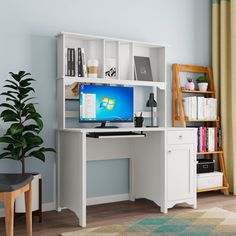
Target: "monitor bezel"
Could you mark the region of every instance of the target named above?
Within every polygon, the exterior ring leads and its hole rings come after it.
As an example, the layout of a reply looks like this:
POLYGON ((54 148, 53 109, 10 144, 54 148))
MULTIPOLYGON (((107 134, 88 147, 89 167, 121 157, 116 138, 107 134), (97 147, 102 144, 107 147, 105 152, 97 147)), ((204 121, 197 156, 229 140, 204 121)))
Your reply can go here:
POLYGON ((79 123, 104 123, 102 122, 111 123, 133 123, 134 121, 134 117, 133 115, 132 120, 81 120, 80 115, 80 96, 81 86, 83 85, 96 86, 101 87, 101 86, 105 87, 103 86, 110 87, 128 87, 132 88, 133 92, 133 103, 132 101, 133 107, 133 114, 134 112, 134 88, 130 86, 122 86, 118 85, 112 86, 108 85, 94 84, 80 83, 79 86, 79 123))

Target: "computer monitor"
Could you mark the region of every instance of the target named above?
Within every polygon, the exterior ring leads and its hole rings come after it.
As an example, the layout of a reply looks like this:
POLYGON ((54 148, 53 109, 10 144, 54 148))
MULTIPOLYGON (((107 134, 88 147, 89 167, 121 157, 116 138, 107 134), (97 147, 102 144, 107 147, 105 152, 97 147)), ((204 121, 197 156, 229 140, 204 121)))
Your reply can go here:
POLYGON ((133 88, 131 87, 116 86, 98 85, 92 85, 80 84, 80 111, 79 122, 100 122, 102 123, 101 127, 105 127, 105 122, 133 122, 134 111, 133 104, 133 88))

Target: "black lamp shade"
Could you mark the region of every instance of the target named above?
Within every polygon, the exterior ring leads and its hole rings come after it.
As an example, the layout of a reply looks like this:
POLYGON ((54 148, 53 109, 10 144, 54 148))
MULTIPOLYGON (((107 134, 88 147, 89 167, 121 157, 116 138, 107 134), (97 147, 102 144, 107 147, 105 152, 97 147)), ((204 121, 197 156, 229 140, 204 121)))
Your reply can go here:
POLYGON ((146 104, 146 107, 157 107, 157 103, 154 98, 154 93, 150 93, 149 98, 146 104))

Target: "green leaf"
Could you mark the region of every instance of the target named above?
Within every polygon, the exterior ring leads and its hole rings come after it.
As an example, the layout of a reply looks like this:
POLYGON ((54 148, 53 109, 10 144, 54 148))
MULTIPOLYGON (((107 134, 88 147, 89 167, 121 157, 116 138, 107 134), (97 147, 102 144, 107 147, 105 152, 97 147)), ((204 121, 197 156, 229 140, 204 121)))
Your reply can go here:
POLYGON ((28 125, 24 126, 23 132, 28 131, 36 132, 36 133, 40 132, 39 127, 38 129, 38 125, 30 124, 32 125, 28 125))
POLYGON ((24 128, 22 124, 12 124, 10 128, 11 133, 12 135, 16 135, 22 133, 23 132, 23 128, 24 128))
POLYGON ((10 83, 16 86, 17 88, 18 86, 19 85, 15 82, 11 80, 5 80, 5 81, 10 83))
POLYGON ((5 152, 0 154, 0 159, 6 158, 10 158, 11 154, 10 152, 5 152))
POLYGON ((25 103, 30 100, 37 98, 35 97, 31 97, 26 99, 23 101, 25 103))
POLYGON ((30 85, 32 84, 28 81, 24 80, 23 80, 21 81, 20 82, 20 86, 25 87, 29 86, 30 85))
POLYGON ((39 151, 44 152, 56 152, 55 149, 51 148, 45 148, 43 147, 39 149, 39 151))
POLYGON ((18 75, 22 78, 26 76, 31 75, 30 73, 26 73, 25 71, 19 71, 18 75))
POLYGON ((17 100, 17 98, 11 94, 11 91, 6 91, 8 92, 4 92, 0 94, 0 95, 9 97, 13 99, 17 100))
POLYGON ((29 152, 29 156, 33 156, 36 157, 36 158, 42 160, 40 161, 45 161, 45 156, 43 152, 38 151, 34 151, 30 153, 29 152))
POLYGON ((16 111, 16 108, 13 106, 7 103, 2 103, 1 105, 0 103, 0 107, 4 107, 12 109, 12 110, 16 111))
POLYGON ((9 73, 12 77, 13 78, 18 82, 19 82, 21 78, 18 74, 13 74, 15 73, 11 72, 9 73))
POLYGON ((6 109, 8 110, 4 110, 1 114, 0 117, 2 117, 2 118, 5 122, 12 121, 17 121, 19 120, 19 116, 14 112, 12 110, 6 109))
POLYGON ((18 138, 15 142, 15 146, 18 147, 22 148, 26 146, 27 144, 26 140, 22 135, 22 138, 21 136, 19 140, 18 138))
POLYGON ((15 140, 9 137, 3 136, 4 137, 0 137, 0 142, 5 143, 14 144, 15 142, 15 140))
POLYGON ((20 153, 22 148, 20 147, 13 149, 11 153, 13 159, 16 160, 20 160, 21 158, 21 157, 20 153))
POLYGON ((3 149, 11 152, 14 148, 14 145, 12 144, 8 144, 10 145, 6 145, 8 146, 3 149))
POLYGON ((16 90, 18 89, 18 87, 13 85, 6 85, 2 87, 9 88, 16 90))
POLYGON ((41 130, 43 129, 43 121, 42 120, 38 118, 39 119, 36 118, 34 119, 40 131, 41 130))

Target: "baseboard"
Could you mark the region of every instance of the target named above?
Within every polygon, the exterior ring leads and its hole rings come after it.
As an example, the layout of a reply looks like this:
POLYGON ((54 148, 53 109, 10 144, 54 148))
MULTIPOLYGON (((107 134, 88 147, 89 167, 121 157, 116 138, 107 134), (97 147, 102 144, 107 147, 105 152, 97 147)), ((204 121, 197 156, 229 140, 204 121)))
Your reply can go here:
POLYGON ((122 194, 112 195, 96 197, 87 198, 87 206, 108 203, 123 201, 129 200, 129 195, 127 192, 126 194, 122 194))
MULTIPOLYGON (((43 212, 56 210, 56 206, 55 202, 52 202, 48 203, 43 203, 42 206, 42 210, 43 212)), ((5 216, 4 209, 5 208, 0 208, 0 218, 5 216)))

